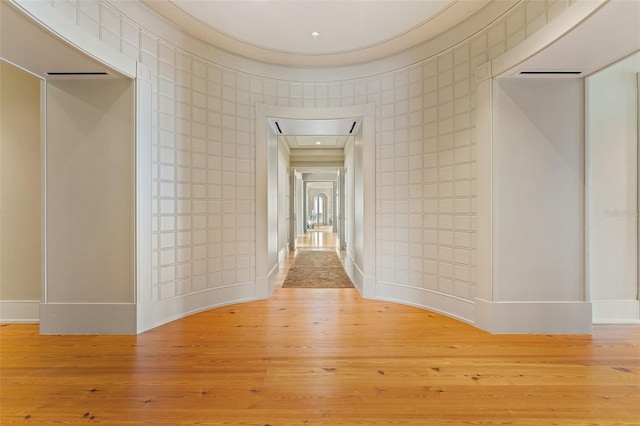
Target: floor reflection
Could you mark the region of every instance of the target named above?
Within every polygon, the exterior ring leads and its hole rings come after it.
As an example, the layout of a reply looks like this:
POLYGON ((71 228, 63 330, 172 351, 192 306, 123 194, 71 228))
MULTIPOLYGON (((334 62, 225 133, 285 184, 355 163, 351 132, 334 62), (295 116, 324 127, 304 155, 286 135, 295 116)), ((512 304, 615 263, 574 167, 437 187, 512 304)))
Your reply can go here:
POLYGON ((334 249, 339 247, 339 240, 337 234, 333 232, 333 226, 322 226, 312 230, 308 230, 306 234, 301 235, 297 237, 296 244, 296 248, 325 248, 334 249))

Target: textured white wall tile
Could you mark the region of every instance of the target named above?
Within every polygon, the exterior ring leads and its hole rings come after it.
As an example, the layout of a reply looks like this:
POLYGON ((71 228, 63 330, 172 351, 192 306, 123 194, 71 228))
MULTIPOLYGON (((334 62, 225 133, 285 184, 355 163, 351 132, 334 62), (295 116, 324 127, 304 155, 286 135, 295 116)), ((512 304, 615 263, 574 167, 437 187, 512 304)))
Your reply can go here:
POLYGON ((101 26, 100 33, 100 40, 114 49, 120 52, 121 48, 121 40, 120 35, 111 31, 107 28, 101 26))
POLYGON ((567 0, 526 2, 515 7, 504 19, 451 50, 409 68, 367 79, 338 82, 286 82, 250 76, 211 64, 165 42, 120 15, 106 3, 57 0, 52 4, 64 15, 107 44, 150 67, 157 82, 154 146, 154 215, 152 222, 155 249, 153 277, 153 300, 161 300, 223 285, 255 280, 255 141, 254 105, 258 102, 288 106, 321 107, 348 105, 370 102, 376 103, 377 235, 378 280, 432 289, 465 298, 475 297, 476 234, 474 109, 475 105, 475 68, 517 44, 568 7, 567 0))

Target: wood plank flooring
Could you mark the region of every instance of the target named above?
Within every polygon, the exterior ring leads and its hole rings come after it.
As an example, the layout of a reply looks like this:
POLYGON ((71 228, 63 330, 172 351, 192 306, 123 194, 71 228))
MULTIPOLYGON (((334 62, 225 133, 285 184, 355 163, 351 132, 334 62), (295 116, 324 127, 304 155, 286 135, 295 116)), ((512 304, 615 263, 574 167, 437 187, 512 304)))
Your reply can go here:
POLYGON ((172 424, 277 425, 504 424, 535 425, 640 424, 640 326, 619 325, 597 326, 593 335, 491 335, 438 314, 396 304, 362 299, 356 289, 278 289, 270 299, 225 307, 197 314, 136 336, 39 336, 37 325, 13 324, 0 326, 0 418, 2 424, 172 424))

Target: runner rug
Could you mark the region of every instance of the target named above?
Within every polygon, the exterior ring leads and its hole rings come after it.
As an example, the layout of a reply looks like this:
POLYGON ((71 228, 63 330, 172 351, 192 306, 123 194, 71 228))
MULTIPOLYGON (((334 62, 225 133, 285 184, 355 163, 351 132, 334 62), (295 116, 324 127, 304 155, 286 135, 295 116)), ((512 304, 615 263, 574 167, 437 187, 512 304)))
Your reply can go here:
POLYGON ((352 288, 354 287, 344 269, 340 260, 335 252, 331 251, 301 251, 296 255, 287 275, 282 288, 352 288))

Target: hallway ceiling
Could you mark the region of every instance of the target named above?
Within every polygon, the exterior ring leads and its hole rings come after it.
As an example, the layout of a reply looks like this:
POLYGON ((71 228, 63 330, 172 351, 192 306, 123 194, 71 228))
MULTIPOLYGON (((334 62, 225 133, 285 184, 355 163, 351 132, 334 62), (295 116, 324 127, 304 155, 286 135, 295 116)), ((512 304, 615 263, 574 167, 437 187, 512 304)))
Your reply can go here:
POLYGON ((283 119, 271 119, 269 120, 273 130, 277 135, 284 138, 291 149, 343 149, 350 138, 357 133, 361 122, 361 118, 347 118, 345 119, 319 120, 283 119))
POLYGON ((190 34, 210 44, 231 52, 260 61, 286 65, 339 66, 366 62, 387 57, 417 46, 463 22, 489 4, 490 0, 343 0, 338 1, 316 0, 223 0, 213 1, 191 0, 140 0, 145 6, 190 34))

